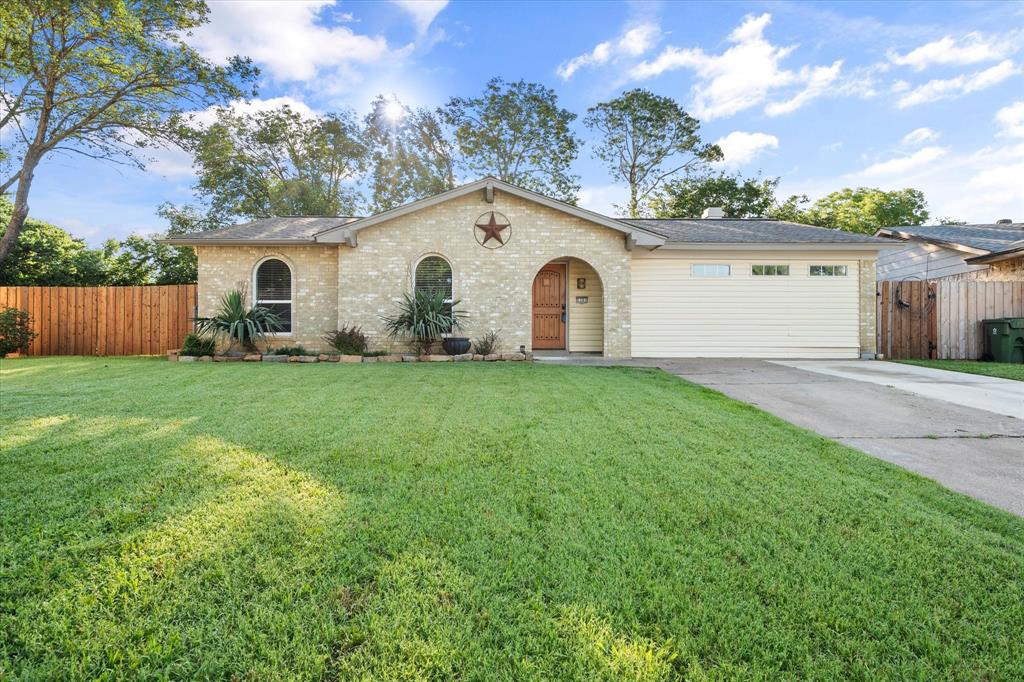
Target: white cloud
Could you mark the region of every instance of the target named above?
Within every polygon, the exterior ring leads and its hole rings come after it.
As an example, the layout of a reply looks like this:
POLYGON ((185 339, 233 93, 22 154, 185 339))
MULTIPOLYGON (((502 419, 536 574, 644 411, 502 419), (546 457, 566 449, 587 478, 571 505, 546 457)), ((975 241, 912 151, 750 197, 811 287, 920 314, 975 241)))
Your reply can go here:
POLYGON ((724 157, 722 164, 735 167, 744 165, 751 162, 759 155, 768 150, 778 149, 779 141, 776 136, 760 132, 754 133, 735 131, 719 139, 717 143, 722 149, 724 157))
POLYGON ((802 67, 799 78, 808 84, 804 89, 788 100, 780 102, 773 102, 766 105, 765 113, 770 116, 776 116, 793 112, 808 102, 824 94, 839 76, 843 61, 838 60, 828 67, 820 66, 812 68, 802 67))
POLYGON ((591 186, 581 187, 577 202, 580 207, 608 216, 619 216, 624 215, 623 207, 627 205, 629 197, 628 192, 624 185, 618 184, 613 185, 591 186))
POLYGON ((995 117, 996 122, 1000 125, 1002 135, 1010 137, 1024 137, 1024 100, 1021 100, 998 110, 995 117))
POLYGON ((405 50, 393 52, 384 37, 357 34, 345 26, 325 26, 318 22, 324 10, 336 5, 332 0, 319 0, 311 2, 239 1, 210 3, 210 22, 196 30, 190 42, 206 56, 214 60, 223 61, 234 55, 250 56, 272 79, 279 81, 309 81, 326 73, 344 71, 355 63, 370 63, 403 54, 405 50))
POLYGON ((963 75, 947 79, 934 79, 907 92, 897 102, 897 108, 902 109, 921 104, 946 99, 955 98, 993 86, 1022 72, 1011 60, 1007 59, 990 68, 967 75, 963 75))
POLYGON ((925 143, 934 141, 938 139, 939 133, 927 127, 922 127, 914 130, 907 134, 902 138, 901 143, 906 146, 917 146, 925 143))
POLYGON ((563 80, 569 80, 580 68, 605 64, 619 57, 625 56, 632 57, 638 57, 650 50, 657 42, 660 36, 660 28, 654 23, 646 22, 627 29, 615 40, 602 42, 595 46, 591 51, 568 60, 557 67, 556 72, 563 80))
POLYGON ((392 0, 393 3, 409 14, 412 18, 417 30, 417 33, 421 35, 425 34, 436 17, 448 4, 448 0, 392 0))
POLYGON ((777 47, 764 38, 764 31, 771 21, 771 15, 766 13, 759 16, 748 15, 726 39, 734 45, 718 55, 707 54, 700 48, 666 47, 657 58, 641 62, 630 71, 632 78, 649 79, 675 69, 685 68, 693 70, 700 80, 694 88, 694 111, 701 118, 707 120, 731 115, 765 102, 772 90, 794 85, 803 85, 804 89, 789 100, 768 105, 771 115, 791 112, 824 93, 828 86, 838 78, 841 62, 837 62, 828 67, 804 67, 798 72, 781 68, 781 62, 794 50, 795 46, 777 47))
POLYGON ((1016 51, 1019 38, 1018 32, 999 37, 987 36, 977 32, 967 34, 958 40, 951 36, 947 36, 914 49, 904 55, 891 51, 888 56, 891 63, 903 66, 909 66, 915 70, 920 71, 932 65, 966 65, 999 60, 1016 51))
POLYGON ((928 146, 908 155, 873 164, 862 170, 846 177, 860 179, 867 179, 904 174, 927 165, 948 154, 948 149, 936 146, 928 146))

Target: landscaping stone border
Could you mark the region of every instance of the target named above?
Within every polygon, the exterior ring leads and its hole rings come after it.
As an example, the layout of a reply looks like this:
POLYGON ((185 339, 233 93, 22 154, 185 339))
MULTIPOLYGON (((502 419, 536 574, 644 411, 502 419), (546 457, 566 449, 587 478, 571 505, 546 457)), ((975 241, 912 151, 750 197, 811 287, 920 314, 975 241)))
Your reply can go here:
POLYGON ((168 360, 174 362, 265 362, 288 363, 307 363, 330 362, 336 363, 415 362, 492 362, 499 361, 506 362, 533 361, 533 353, 509 353, 484 355, 469 353, 451 356, 435 354, 431 355, 393 354, 374 356, 326 354, 295 356, 272 354, 260 354, 201 356, 182 356, 179 350, 169 350, 167 354, 168 360))

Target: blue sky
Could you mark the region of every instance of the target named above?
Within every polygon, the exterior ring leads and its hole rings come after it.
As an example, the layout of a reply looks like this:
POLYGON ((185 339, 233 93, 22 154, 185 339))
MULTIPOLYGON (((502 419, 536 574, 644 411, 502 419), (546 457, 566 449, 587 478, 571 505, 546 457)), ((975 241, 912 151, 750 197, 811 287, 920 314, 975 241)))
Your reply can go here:
MULTIPOLYGON (((263 107, 285 102, 311 114, 348 106, 363 114, 375 94, 394 95, 410 106, 440 106, 450 95, 474 95, 492 75, 540 82, 557 90, 562 105, 578 113, 633 86, 673 97, 702 122, 703 138, 723 144, 726 170, 782 176, 782 193, 806 193, 812 198, 845 186, 916 187, 925 191, 933 215, 986 223, 1002 217, 1024 219, 1024 3, 826 3, 342 2, 211 2, 212 22, 191 38, 199 49, 215 60, 237 53, 250 55, 262 70, 259 99, 238 107, 263 107)), ((157 153, 146 172, 76 158, 52 157, 39 168, 30 202, 32 215, 57 223, 96 245, 105 238, 158 231, 165 227, 154 211, 162 201, 187 202, 192 197, 190 159, 179 151, 157 153)), ((625 195, 585 147, 574 169, 582 176, 581 205, 608 213, 625 195)))

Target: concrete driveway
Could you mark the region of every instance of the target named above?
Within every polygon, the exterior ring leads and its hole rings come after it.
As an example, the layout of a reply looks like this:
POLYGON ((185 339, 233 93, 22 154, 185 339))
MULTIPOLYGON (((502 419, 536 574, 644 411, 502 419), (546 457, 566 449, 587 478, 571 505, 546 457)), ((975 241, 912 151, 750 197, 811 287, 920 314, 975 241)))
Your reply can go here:
MULTIPOLYGON (((981 377, 932 369, 943 376, 900 371, 908 366, 878 362, 780 361, 692 359, 668 359, 660 360, 634 360, 630 364, 657 367, 756 406, 790 422, 936 480, 947 487, 1024 517, 1024 420, 976 407, 984 393, 997 403, 1020 398, 1024 384, 999 379, 995 385, 981 377)), ((1019 413, 1024 401, 1007 407, 1019 413)))

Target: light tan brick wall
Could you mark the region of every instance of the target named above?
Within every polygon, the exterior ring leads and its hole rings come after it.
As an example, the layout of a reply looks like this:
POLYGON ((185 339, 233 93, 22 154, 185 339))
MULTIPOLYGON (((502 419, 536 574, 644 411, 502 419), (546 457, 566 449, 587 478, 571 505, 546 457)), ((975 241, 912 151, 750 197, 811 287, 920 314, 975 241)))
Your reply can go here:
POLYGON ((251 303, 253 292, 253 273, 258 262, 267 257, 276 257, 289 264, 292 270, 293 284, 292 335, 275 334, 271 345, 302 345, 311 350, 323 349, 326 345, 321 338, 323 334, 336 328, 337 320, 338 246, 332 244, 311 246, 198 246, 198 307, 200 316, 208 316, 216 310, 224 293, 243 284, 246 288, 251 303))
POLYGON ((482 192, 469 194, 360 231, 356 249, 343 246, 338 249, 338 321, 361 326, 378 346, 387 344, 380 317, 395 311, 394 299, 412 288, 413 268, 421 257, 435 253, 448 259, 453 268, 453 296, 461 301, 461 309, 471 314, 462 333, 470 338, 490 329, 500 330, 504 349, 532 348, 532 284, 537 271, 549 261, 572 256, 586 261, 596 270, 602 281, 604 304, 604 354, 610 357, 628 357, 630 352, 630 253, 625 248, 623 234, 496 190, 494 204, 485 203, 482 192), (473 225, 481 215, 492 210, 503 213, 511 223, 511 235, 505 246, 494 250, 481 247, 474 235, 473 225))
POLYGON ((877 338, 876 333, 877 316, 876 283, 876 260, 859 260, 859 278, 860 300, 859 307, 860 351, 862 355, 876 353, 877 338))
POLYGON ((956 275, 948 279, 968 281, 1024 281, 1024 258, 991 263, 986 269, 956 275))

